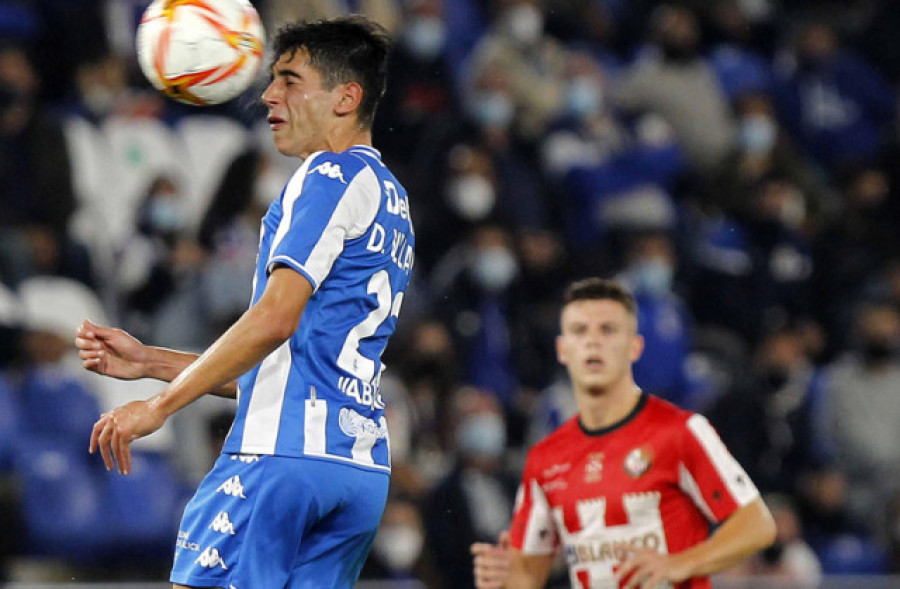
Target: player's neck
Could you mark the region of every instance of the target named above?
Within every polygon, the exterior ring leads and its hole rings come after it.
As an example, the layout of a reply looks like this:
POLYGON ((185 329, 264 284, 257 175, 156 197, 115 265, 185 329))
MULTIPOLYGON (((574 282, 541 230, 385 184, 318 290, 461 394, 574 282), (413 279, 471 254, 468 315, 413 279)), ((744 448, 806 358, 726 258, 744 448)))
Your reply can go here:
POLYGON ((332 129, 326 138, 326 141, 328 145, 327 150, 332 152, 339 153, 358 145, 372 145, 372 134, 370 130, 355 126, 338 126, 332 129))
POLYGON ((599 391, 581 390, 576 396, 579 418, 583 426, 589 430, 598 430, 614 425, 628 416, 640 400, 641 390, 630 380, 613 387, 599 391))

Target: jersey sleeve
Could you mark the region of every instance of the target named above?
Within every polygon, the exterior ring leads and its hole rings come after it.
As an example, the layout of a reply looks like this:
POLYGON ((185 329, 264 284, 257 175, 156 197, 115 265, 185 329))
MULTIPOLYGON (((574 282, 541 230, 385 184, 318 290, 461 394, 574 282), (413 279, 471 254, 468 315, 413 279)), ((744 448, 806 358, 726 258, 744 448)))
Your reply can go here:
POLYGON ((537 555, 551 554, 555 552, 559 543, 559 537, 549 504, 537 478, 538 470, 531 457, 527 462, 516 498, 512 522, 510 528, 510 540, 511 546, 526 554, 537 555))
POLYGON ((681 460, 679 464, 679 483, 681 488, 693 501, 710 522, 717 523, 727 519, 734 511, 759 497, 759 492, 742 467, 732 456, 712 426, 705 417, 695 414, 690 417, 685 424, 681 445, 681 460))
POLYGON ((343 250, 345 241, 362 236, 374 220, 380 204, 380 189, 374 171, 356 158, 331 153, 311 154, 309 165, 303 165, 287 184, 282 201, 283 216, 276 231, 266 271, 271 272, 276 264, 284 264, 305 276, 316 291, 329 273, 334 262, 343 250))

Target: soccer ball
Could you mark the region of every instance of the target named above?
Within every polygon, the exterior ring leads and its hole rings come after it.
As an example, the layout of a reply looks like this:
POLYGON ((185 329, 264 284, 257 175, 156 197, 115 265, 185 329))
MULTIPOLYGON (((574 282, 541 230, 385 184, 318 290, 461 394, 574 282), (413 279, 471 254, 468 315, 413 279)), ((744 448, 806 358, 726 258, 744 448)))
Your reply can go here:
POLYGON ((258 14, 248 0, 154 0, 144 12, 137 30, 137 52, 140 68, 153 86, 177 101, 197 105, 209 105, 222 103, 236 97, 252 83, 261 65, 264 49, 264 31, 258 14))

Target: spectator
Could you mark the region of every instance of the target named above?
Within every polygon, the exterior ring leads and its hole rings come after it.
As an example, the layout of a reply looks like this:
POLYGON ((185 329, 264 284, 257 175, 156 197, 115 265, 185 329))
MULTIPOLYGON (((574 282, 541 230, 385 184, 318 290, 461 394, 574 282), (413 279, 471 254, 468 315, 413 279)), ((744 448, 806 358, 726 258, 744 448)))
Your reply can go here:
POLYGON ((67 233, 69 221, 76 205, 68 153, 60 147, 66 144, 61 126, 42 106, 38 99, 41 79, 23 47, 3 44, 0 48, 0 162, 0 184, 5 188, 0 194, 0 229, 4 237, 0 241, 0 279, 12 287, 25 278, 38 274, 55 274, 77 279, 89 285, 93 283, 89 256, 86 249, 72 240, 67 233))
POLYGON ((508 525, 516 483, 503 469, 506 446, 506 428, 502 408, 493 395, 486 391, 470 387, 464 387, 454 392, 452 416, 456 451, 456 463, 452 471, 440 482, 426 499, 424 512, 428 543, 433 555, 436 568, 443 574, 443 588, 474 588, 474 579, 471 571, 469 547, 473 541, 493 541, 508 525))
POLYGON ((820 164, 837 171, 846 166, 863 162, 877 156, 881 152, 886 140, 883 130, 889 128, 896 116, 896 94, 880 74, 858 55, 841 46, 836 32, 824 22, 806 21, 801 27, 791 54, 782 60, 777 87, 780 118, 799 142, 820 164))
POLYGON ((661 397, 685 408, 690 402, 692 387, 687 370, 687 360, 691 349, 692 327, 693 321, 687 306, 674 290, 674 279, 677 268, 677 253, 671 240, 665 234, 648 234, 634 237, 627 254, 627 263, 621 274, 621 282, 631 289, 637 302, 638 330, 644 340, 644 351, 633 367, 635 380, 644 391, 661 397))
POLYGON ((864 304, 859 309, 854 325, 855 345, 829 367, 825 383, 826 389, 822 425, 836 464, 846 478, 849 489, 848 506, 851 516, 871 533, 884 537, 885 508, 900 489, 900 480, 896 466, 900 461, 900 430, 896 426, 900 417, 900 368, 897 353, 900 348, 900 313, 894 307, 880 304, 864 304))
POLYGON ((516 133, 530 141, 536 140, 562 108, 564 97, 561 90, 565 66, 565 50, 558 42, 544 33, 544 15, 536 0, 495 0, 492 4, 496 10, 492 26, 472 52, 469 78, 477 83, 487 72, 503 72, 508 80, 513 109, 513 128, 516 133))
POLYGON ((721 91, 712 66, 700 53, 700 32, 694 13, 686 7, 663 5, 654 11, 651 22, 652 44, 646 55, 622 73, 613 96, 617 107, 632 113, 654 112, 660 115, 671 125, 684 148, 692 166, 701 171, 708 171, 715 168, 735 144, 735 128, 726 97, 721 91))

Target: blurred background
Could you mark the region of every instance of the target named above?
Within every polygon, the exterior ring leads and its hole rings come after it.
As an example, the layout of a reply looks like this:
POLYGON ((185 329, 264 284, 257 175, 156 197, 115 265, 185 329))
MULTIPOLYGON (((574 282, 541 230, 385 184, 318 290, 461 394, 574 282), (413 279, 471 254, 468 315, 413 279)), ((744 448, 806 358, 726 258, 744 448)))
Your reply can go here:
MULTIPOLYGON (((897 125, 900 12, 890 0, 694 0, 667 4, 644 0, 255 0, 269 30, 288 20, 360 12, 377 19, 397 36, 387 93, 377 118, 374 143, 409 192, 418 239, 413 281, 382 381, 392 436, 394 471, 389 504, 360 587, 472 587, 469 543, 494 540, 509 522, 514 491, 527 447, 574 413, 574 403, 553 352, 561 290, 570 279, 594 275, 619 278, 636 291, 646 348, 635 378, 645 390, 708 416, 764 494, 779 524, 776 545, 715 580, 718 587, 900 586, 900 522, 900 144, 897 125)), ((110 475, 86 452, 91 425, 102 410, 159 391, 159 382, 114 382, 83 372, 70 342, 82 317, 125 328, 146 343, 200 351, 243 311, 249 298, 260 216, 298 163, 275 153, 258 99, 262 84, 222 107, 198 108, 176 104, 153 91, 138 72, 133 33, 147 0, 0 0, 0 578, 11 587, 60 587, 96 581, 117 587, 164 587, 182 506, 215 457, 233 415, 228 401, 203 398, 137 445, 134 472, 129 478, 110 475)), ((566 586, 561 564, 551 585, 566 586)))

